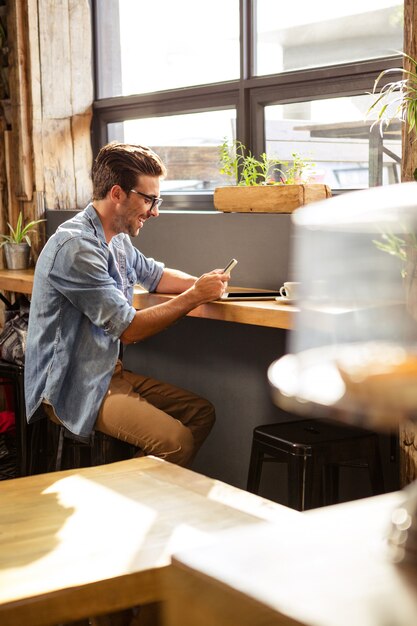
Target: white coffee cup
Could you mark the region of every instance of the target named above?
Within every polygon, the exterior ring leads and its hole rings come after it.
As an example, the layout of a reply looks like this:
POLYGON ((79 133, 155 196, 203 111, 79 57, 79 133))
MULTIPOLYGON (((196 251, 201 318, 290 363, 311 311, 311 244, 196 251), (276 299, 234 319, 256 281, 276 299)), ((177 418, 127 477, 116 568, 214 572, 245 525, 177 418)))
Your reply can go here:
POLYGON ((299 296, 300 287, 300 283, 298 282, 285 282, 279 291, 281 296, 287 298, 291 300, 296 300, 299 296))

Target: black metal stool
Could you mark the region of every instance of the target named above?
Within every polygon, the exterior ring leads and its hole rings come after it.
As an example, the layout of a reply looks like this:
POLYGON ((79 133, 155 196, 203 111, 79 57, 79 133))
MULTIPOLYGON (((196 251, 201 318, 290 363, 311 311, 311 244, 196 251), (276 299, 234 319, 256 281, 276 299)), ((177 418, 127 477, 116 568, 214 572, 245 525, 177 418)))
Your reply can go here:
POLYGON ((24 368, 23 366, 0 359, 0 386, 4 387, 8 386, 12 387, 13 404, 12 409, 15 416, 16 448, 16 474, 19 476, 25 476, 44 471, 43 459, 45 446, 45 428, 43 424, 28 425, 26 419, 24 388, 24 368))
POLYGON ((58 471, 62 469, 73 469, 83 467, 87 467, 109 463, 132 458, 137 451, 136 447, 126 442, 121 441, 115 438, 95 430, 88 440, 82 440, 73 436, 64 426, 57 424, 49 419, 48 426, 50 437, 54 451, 51 469, 58 471))
POLYGON ((13 404, 11 408, 15 416, 16 444, 16 476, 29 476, 33 474, 37 474, 46 470, 46 459, 45 455, 46 441, 46 431, 45 424, 41 422, 33 424, 27 424, 26 417, 24 375, 25 369, 23 365, 18 365, 0 358, 0 386, 5 387, 10 386, 12 391, 13 404))
POLYGON ((362 428, 347 425, 331 420, 318 420, 308 419, 299 421, 270 424, 258 426, 254 430, 247 486, 248 491, 258 494, 263 463, 267 461, 286 462, 288 467, 288 506, 298 510, 304 510, 338 502, 339 466, 350 464, 368 467, 373 495, 384 493, 383 475, 377 434, 362 428))
POLYGON ((12 386, 13 402, 12 407, 7 407, 13 410, 15 417, 16 445, 16 471, 19 476, 27 475, 28 458, 27 443, 27 430, 24 391, 24 367, 15 364, 0 360, 0 384, 4 389, 8 386, 12 386))

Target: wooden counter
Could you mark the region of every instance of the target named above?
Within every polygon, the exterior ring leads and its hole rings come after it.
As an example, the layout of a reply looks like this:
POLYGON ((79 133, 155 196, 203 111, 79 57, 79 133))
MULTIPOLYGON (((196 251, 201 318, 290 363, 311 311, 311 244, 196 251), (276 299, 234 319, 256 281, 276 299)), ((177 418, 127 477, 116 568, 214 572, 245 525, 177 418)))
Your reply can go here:
POLYGON ((5 626, 43 626, 76 620, 145 603, 164 600, 163 577, 173 551, 201 546, 216 539, 219 531, 298 519, 301 514, 238 489, 154 457, 149 456, 101 466, 57 472, 4 481, 0 485, 0 625, 5 626))
MULTIPOLYGON (((244 324, 283 329, 288 329, 292 328, 293 322, 293 316, 297 309, 296 307, 289 305, 281 305, 274 300, 269 301, 237 302, 226 302, 220 300, 202 305, 192 310, 187 316, 244 324)), ((174 296, 158 294, 154 293, 150 294, 137 287, 135 293, 133 304, 137 309, 146 308, 163 302, 174 296)))
MULTIPOLYGON (((291 329, 293 325, 293 318, 297 308, 290 305, 281 305, 274 300, 269 301, 237 302, 229 302, 217 301, 199 306, 187 315, 193 317, 260 326, 281 329, 291 329)), ((0 270, 0 290, 29 294, 32 293, 34 269, 28 270, 0 270)), ((165 301, 173 296, 158 294, 154 293, 150 294, 137 286, 134 293, 133 306, 137 309, 147 308, 165 301)))
POLYGON ((3 291, 9 291, 19 293, 28 294, 32 294, 34 271, 33 269, 23 270, 14 270, 0 269, 0 289, 3 291))

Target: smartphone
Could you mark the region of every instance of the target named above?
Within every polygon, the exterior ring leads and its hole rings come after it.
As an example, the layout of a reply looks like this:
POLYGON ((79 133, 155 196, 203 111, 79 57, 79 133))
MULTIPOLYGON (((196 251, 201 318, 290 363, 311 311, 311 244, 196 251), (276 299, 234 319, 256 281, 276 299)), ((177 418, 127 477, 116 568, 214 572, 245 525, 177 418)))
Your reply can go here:
POLYGON ((230 273, 234 267, 235 267, 238 262, 236 259, 232 258, 226 266, 223 271, 223 273, 230 273))

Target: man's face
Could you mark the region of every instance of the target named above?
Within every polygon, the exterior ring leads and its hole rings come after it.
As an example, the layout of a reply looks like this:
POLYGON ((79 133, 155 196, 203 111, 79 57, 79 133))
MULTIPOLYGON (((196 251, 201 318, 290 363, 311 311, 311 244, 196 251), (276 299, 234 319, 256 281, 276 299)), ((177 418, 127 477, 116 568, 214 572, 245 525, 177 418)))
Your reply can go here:
POLYGON ((146 220, 152 217, 157 217, 159 213, 157 202, 152 208, 153 198, 159 198, 159 178, 152 176, 142 175, 137 179, 136 184, 128 194, 124 201, 119 203, 115 219, 115 232, 122 232, 127 233, 133 237, 138 235, 146 220))

